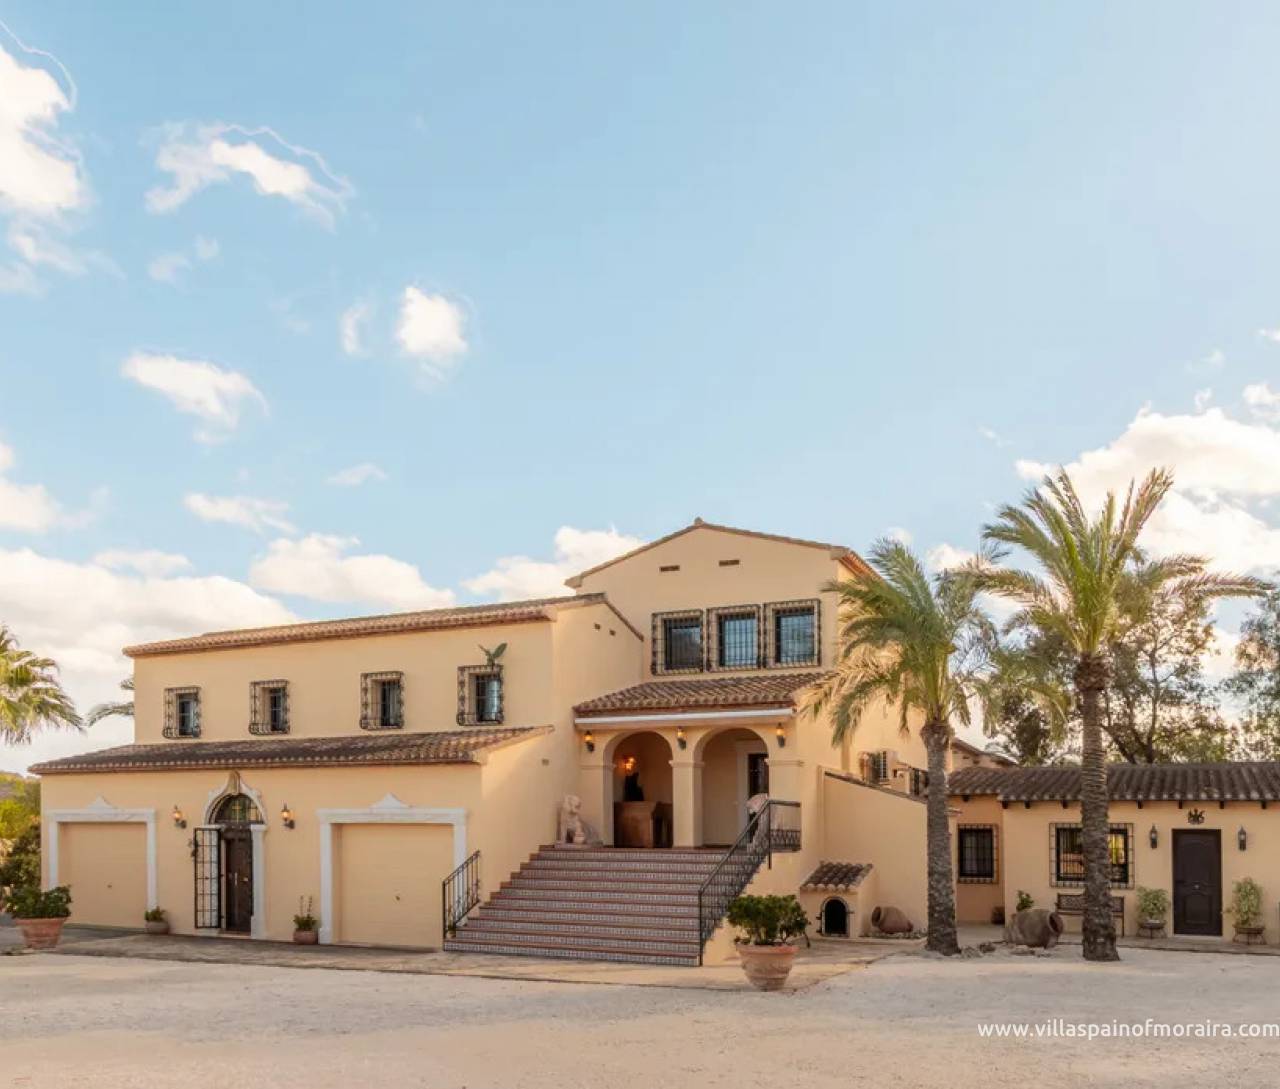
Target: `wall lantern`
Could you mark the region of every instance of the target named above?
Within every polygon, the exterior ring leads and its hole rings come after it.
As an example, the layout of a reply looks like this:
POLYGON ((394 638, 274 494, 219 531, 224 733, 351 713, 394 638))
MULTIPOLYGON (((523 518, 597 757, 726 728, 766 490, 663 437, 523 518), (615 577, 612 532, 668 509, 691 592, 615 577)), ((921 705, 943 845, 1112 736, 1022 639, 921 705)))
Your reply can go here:
POLYGON ((624 757, 621 764, 623 772, 627 774, 631 774, 635 771, 637 764, 637 758, 633 755, 629 755, 624 757))
POLYGON ((583 738, 586 750, 589 753, 594 752, 596 747, 593 732, 589 730, 584 733, 583 738))
POLYGON ((687 748, 687 739, 684 728, 683 726, 678 726, 676 734, 677 744, 679 749, 683 750, 687 748))
POLYGON ((1247 833, 1244 827, 1240 826, 1237 835, 1238 846, 1240 851, 1245 851, 1247 847, 1247 833))
POLYGON ((283 806, 280 814, 282 822, 285 828, 292 830, 295 826, 294 814, 286 802, 283 806))
POLYGON ((775 732, 777 743, 780 748, 786 746, 786 739, 785 726, 781 723, 777 725, 775 732))
POLYGON ((181 809, 175 804, 171 814, 175 828, 184 829, 187 827, 187 821, 181 809))
POLYGON ((1149 832, 1149 843, 1151 848, 1154 849, 1158 847, 1159 838, 1157 827, 1153 824, 1149 832))

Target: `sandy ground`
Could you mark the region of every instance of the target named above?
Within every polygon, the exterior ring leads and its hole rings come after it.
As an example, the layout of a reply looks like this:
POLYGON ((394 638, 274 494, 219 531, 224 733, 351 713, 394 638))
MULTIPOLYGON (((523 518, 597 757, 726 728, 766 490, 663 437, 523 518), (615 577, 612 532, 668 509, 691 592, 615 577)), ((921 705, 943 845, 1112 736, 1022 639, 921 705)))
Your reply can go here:
POLYGON ((1276 1085, 1280 1040, 1208 1039, 983 1039, 976 1027, 985 1020, 1067 1020, 1280 1021, 1280 959, 1133 950, 1120 965, 1085 965, 1074 947, 1062 947, 1049 957, 996 956, 943 961, 906 953, 796 992, 778 995, 638 987, 40 955, 0 959, 0 1085, 28 1089, 94 1087, 375 1089, 384 1086, 468 1087, 797 1086, 946 1086, 1015 1087, 1276 1085))

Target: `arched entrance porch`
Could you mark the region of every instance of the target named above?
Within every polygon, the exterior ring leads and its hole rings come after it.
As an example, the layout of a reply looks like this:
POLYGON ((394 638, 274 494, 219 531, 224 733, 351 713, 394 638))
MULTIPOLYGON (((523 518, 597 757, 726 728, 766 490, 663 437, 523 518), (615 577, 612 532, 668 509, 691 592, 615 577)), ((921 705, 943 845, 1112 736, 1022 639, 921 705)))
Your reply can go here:
POLYGON ((611 781, 612 842, 614 846, 643 848, 671 846, 674 823, 672 749, 667 739, 655 731, 640 731, 614 738, 606 755, 611 781))
POLYGON ((705 734, 695 748, 695 760, 701 767, 701 845, 726 847, 733 844, 745 826, 748 818, 747 802, 754 794, 770 794, 769 747, 765 736, 750 728, 732 727, 705 734))
POLYGON ((266 827, 261 796, 232 772, 224 786, 211 792, 206 808, 204 823, 193 831, 192 847, 195 864, 195 924, 198 929, 248 934, 254 937, 265 937, 264 855, 263 850, 266 827))

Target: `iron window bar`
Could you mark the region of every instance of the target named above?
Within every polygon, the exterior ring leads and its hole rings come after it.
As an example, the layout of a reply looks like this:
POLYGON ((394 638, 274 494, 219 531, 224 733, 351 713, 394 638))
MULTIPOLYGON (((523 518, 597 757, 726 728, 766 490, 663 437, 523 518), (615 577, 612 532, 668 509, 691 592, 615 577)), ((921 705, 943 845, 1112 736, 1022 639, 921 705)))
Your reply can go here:
POLYGON ((200 688, 193 686, 165 689, 163 736, 168 739, 178 739, 199 738, 201 730, 200 697, 200 688))
POLYGON ((360 728, 368 731, 399 729, 404 725, 404 700, 403 673, 398 671, 384 671, 361 674, 361 715, 359 723, 360 728))
POLYGON ((486 665, 459 666, 458 671, 458 705, 456 719, 458 725, 497 725, 504 721, 505 684, 502 665, 486 665))
POLYGON ((248 729, 251 735, 276 735, 289 733, 289 705, 287 680, 251 681, 251 715, 248 729))

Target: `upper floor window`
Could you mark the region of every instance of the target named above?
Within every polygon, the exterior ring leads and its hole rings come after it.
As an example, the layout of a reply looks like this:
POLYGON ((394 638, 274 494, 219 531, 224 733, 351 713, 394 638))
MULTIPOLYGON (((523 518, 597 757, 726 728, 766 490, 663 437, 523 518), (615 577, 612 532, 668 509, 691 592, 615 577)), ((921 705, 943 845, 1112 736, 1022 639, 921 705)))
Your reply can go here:
POLYGON ((402 728, 404 722, 403 711, 403 673, 387 671, 362 674, 362 702, 360 728, 368 730, 393 729, 402 728))
POLYGON ((996 850, 996 830, 994 825, 960 825, 957 829, 958 881, 970 883, 994 883, 997 879, 996 850))
POLYGON ((253 734, 283 734, 289 732, 288 695, 287 681, 280 680, 251 682, 251 713, 249 732, 253 734))
POLYGON ((819 604, 818 600, 772 603, 766 606, 767 664, 773 667, 817 666, 819 658, 818 633, 819 604))
MULTIPOLYGON (((1051 870, 1052 884, 1060 886, 1082 885, 1084 880, 1084 855, 1082 826, 1078 824, 1053 824, 1052 829, 1052 861, 1051 870)), ((1119 887, 1133 887, 1133 826, 1129 824, 1110 825, 1108 839, 1108 853, 1110 865, 1110 884, 1119 887)))
POLYGON ((500 724, 503 720, 503 673, 501 665, 483 665, 459 667, 458 674, 459 697, 457 719, 458 725, 500 724))
POLYGON ((708 612, 708 633, 710 638, 709 659, 712 669, 722 670, 741 669, 753 669, 759 666, 759 647, 760 607, 753 605, 714 608, 708 612))
POLYGON ((165 738, 195 738, 200 736, 200 690, 197 686, 165 689, 165 713, 162 733, 165 738))
POLYGON ((653 669, 655 673, 692 672, 702 671, 703 665, 703 614, 700 609, 673 613, 653 614, 653 669))

